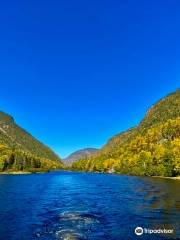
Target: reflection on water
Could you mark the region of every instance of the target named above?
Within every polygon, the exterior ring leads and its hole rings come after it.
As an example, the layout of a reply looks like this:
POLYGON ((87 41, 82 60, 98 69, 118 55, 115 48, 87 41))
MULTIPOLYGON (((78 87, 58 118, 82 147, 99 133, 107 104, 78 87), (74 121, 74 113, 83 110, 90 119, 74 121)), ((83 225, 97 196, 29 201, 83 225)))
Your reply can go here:
POLYGON ((106 174, 91 174, 64 172, 53 172, 55 173, 14 176, 0 176, 0 239, 15 240, 29 240, 34 239, 47 240, 58 239, 71 240, 90 239, 95 240, 140 239, 178 239, 180 235, 180 181, 168 179, 123 176, 106 174), (145 234, 139 237, 134 234, 134 229, 138 226, 151 229, 158 228, 174 229, 174 235, 151 235, 145 234))

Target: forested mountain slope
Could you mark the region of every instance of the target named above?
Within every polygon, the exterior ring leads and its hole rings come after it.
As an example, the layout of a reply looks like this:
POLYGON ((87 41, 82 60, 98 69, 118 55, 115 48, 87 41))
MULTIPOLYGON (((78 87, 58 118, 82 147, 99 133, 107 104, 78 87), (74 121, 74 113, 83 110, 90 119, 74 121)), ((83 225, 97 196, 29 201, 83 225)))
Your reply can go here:
POLYGON ((173 176, 180 175, 180 88, 178 90, 162 99, 153 106, 149 110, 144 118, 138 126, 118 135, 114 137, 94 156, 85 161, 86 160, 81 160, 73 164, 72 168, 78 170, 108 172, 115 172, 125 174, 153 176, 173 176))
POLYGON ((5 171, 10 169, 17 170, 48 168, 55 168, 63 165, 62 164, 59 158, 50 148, 46 146, 16 124, 13 118, 9 115, 3 112, 0 112, 0 171, 5 171))

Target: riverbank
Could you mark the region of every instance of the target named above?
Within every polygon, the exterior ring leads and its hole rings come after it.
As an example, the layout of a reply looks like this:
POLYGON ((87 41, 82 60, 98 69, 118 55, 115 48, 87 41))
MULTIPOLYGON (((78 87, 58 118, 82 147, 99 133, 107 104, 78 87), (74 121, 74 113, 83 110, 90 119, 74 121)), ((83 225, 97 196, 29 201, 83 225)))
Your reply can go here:
POLYGON ((4 175, 17 175, 32 174, 37 174, 50 172, 50 170, 40 170, 34 171, 36 170, 32 170, 28 171, 6 171, 0 172, 0 176, 1 174, 4 175))
POLYGON ((7 171, 3 172, 0 172, 0 175, 11 175, 9 174, 16 175, 29 174, 33 173, 32 172, 24 171, 7 171))
POLYGON ((152 177, 158 178, 169 179, 176 180, 180 180, 180 176, 173 177, 169 177, 159 176, 154 176, 152 177))
MULTIPOLYGON (((0 175, 19 175, 34 174, 41 174, 46 173, 51 171, 49 170, 45 171, 10 171, 0 172, 0 175)), ((176 180, 180 180, 180 176, 173 177, 157 176, 152 176, 150 177, 156 178, 169 179, 176 180)), ((72 170, 64 170, 70 172, 75 172, 72 170)), ((111 173, 107 172, 105 173, 104 171, 105 174, 113 174, 111 173)), ((115 174, 120 175, 122 174, 116 173, 112 173, 115 174)), ((80 173, 80 172, 84 172, 85 173, 84 171, 76 171, 80 173)), ((103 172, 93 172, 96 173, 103 173, 103 172)))

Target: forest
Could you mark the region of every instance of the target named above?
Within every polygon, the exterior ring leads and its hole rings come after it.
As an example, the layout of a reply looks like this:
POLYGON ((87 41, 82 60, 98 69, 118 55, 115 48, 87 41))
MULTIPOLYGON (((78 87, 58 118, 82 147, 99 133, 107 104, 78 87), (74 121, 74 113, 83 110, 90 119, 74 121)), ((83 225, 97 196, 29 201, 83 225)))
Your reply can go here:
POLYGON ((71 167, 74 170, 84 171, 107 172, 111 173, 112 172, 123 174, 146 176, 176 176, 180 175, 180 88, 176 92, 169 95, 161 100, 149 109, 145 117, 139 125, 129 130, 114 137, 94 156, 73 163, 71 167))
POLYGON ((41 172, 62 168, 63 164, 59 161, 53 161, 49 159, 41 157, 38 157, 29 152, 24 151, 19 149, 11 149, 6 146, 2 144, 0 144, 0 172, 12 172, 16 171, 41 172))
POLYGON ((11 172, 22 171, 35 172, 46 171, 54 169, 61 169, 63 166, 63 164, 58 156, 48 147, 39 141, 30 134, 15 123, 13 117, 3 112, 0 112, 0 172, 11 172))

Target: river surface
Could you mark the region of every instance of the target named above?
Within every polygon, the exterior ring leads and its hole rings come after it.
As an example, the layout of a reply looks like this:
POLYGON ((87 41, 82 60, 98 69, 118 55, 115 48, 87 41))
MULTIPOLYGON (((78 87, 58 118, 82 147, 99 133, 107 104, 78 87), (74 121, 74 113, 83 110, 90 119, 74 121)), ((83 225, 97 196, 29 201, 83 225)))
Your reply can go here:
POLYGON ((63 239, 66 240, 83 240, 85 239, 100 240, 163 239, 180 239, 180 181, 168 179, 137 177, 109 174, 66 172, 61 171, 46 174, 14 175, 0 175, 0 240, 32 240, 30 239, 49 240, 63 239), (167 229, 173 230, 173 233, 165 234, 149 234, 145 233, 140 236, 135 235, 134 231, 136 227, 140 227, 150 229, 167 229))

